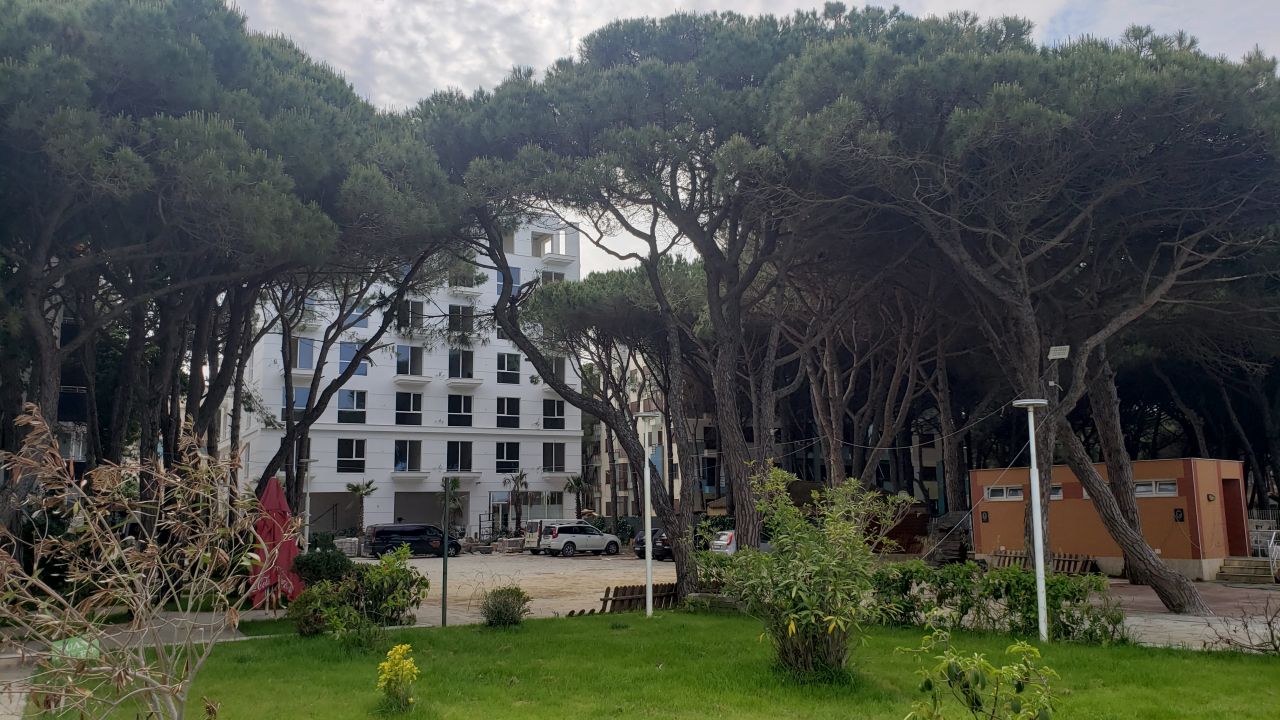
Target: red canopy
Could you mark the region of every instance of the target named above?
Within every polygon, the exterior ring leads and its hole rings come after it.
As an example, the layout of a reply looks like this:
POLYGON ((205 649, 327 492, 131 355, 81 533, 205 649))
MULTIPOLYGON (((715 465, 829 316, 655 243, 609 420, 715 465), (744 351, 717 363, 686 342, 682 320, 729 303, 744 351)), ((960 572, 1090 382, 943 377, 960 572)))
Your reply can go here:
POLYGON ((267 485, 260 500, 265 516, 256 523, 255 528, 264 543, 263 556, 272 558, 269 564, 259 564, 253 572, 252 597, 254 608, 260 608, 269 601, 277 606, 282 598, 293 600, 303 591, 303 582, 293 570, 293 562, 300 553, 296 536, 288 535, 291 515, 285 496, 277 478, 272 478, 267 485))

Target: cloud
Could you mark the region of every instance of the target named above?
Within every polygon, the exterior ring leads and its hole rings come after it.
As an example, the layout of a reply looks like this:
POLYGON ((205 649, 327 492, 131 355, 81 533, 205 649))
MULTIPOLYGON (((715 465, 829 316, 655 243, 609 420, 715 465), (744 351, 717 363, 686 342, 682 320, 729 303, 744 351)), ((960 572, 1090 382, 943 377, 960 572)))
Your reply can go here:
MULTIPOLYGON (((734 10, 738 12, 786 14, 822 4, 789 0, 630 0, 624 3, 613 0, 239 0, 251 29, 288 35, 310 54, 333 65, 376 105, 387 108, 406 108, 436 90, 453 87, 467 91, 496 84, 515 66, 545 67, 557 58, 573 53, 579 41, 593 30, 619 17, 660 16, 679 10, 734 10)), ((964 8, 986 17, 1012 13, 1035 21, 1041 41, 1057 41, 1086 34, 1115 37, 1130 23, 1150 24, 1163 33, 1185 29, 1200 37, 1206 51, 1238 57, 1258 43, 1268 52, 1280 52, 1280 4, 1272 0, 1239 0, 1209 9, 1201 0, 1176 0, 1129 2, 1098 0, 908 0, 901 5, 908 13, 941 15, 964 8)))

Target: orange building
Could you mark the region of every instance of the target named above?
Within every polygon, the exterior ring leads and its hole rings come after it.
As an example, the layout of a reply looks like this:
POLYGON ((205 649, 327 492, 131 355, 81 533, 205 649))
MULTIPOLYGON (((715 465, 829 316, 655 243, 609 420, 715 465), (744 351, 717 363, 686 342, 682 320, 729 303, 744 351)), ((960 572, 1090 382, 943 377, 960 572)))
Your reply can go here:
MULTIPOLYGON (((1135 488, 1144 537, 1168 565, 1191 578, 1199 580, 1214 578, 1225 558, 1248 556, 1249 544, 1242 462, 1198 459, 1134 461, 1135 488)), ((1049 505, 1049 544, 1053 553, 1090 555, 1103 572, 1117 576, 1124 567, 1121 552, 1106 530, 1084 488, 1067 466, 1053 467, 1053 489, 1049 505)), ((1001 550, 1023 550, 1025 504, 1029 498, 1028 467, 1006 470, 976 470, 970 472, 975 556, 984 557, 1001 550)), ((1099 463, 1097 470, 1106 478, 1106 468, 1099 463)))

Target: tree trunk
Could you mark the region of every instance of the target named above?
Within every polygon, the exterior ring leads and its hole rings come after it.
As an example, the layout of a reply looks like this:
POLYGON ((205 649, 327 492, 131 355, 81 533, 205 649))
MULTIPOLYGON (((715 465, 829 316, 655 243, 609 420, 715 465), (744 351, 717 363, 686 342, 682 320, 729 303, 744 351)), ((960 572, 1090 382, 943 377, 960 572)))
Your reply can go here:
MULTIPOLYGON (((1142 535, 1141 521, 1136 500, 1132 462, 1125 446, 1121 422, 1119 401, 1114 371, 1103 349, 1098 350, 1100 360, 1099 370, 1089 384, 1088 397, 1111 492, 1124 519, 1137 534, 1142 535)), ((1142 574, 1143 565, 1124 551, 1125 575, 1133 585, 1148 585, 1148 578, 1142 574)), ((1068 427, 1065 432, 1072 432, 1068 427)))
POLYGON ((945 355, 940 346, 938 356, 938 380, 935 398, 939 415, 939 428, 941 432, 942 456, 943 468, 937 479, 942 483, 947 513, 967 509, 967 467, 964 462, 962 451, 962 439, 958 433, 952 396, 945 355))
MULTIPOLYGON (((726 347, 723 343, 717 347, 712 368, 713 389, 716 399, 716 416, 723 458, 723 466, 734 506, 735 536, 740 547, 759 547, 761 521, 750 480, 751 457, 740 422, 740 414, 737 409, 739 383, 737 371, 738 354, 733 346, 726 347)), ((768 429, 755 428, 757 433, 768 429)))
POLYGON ((1115 499, 1108 484, 1095 469, 1082 443, 1074 432, 1064 432, 1062 438, 1067 463, 1093 499, 1093 504, 1109 533, 1149 583, 1167 609, 1176 613, 1198 615, 1210 615, 1210 610, 1191 581, 1168 567, 1147 543, 1143 535, 1128 523, 1115 499))

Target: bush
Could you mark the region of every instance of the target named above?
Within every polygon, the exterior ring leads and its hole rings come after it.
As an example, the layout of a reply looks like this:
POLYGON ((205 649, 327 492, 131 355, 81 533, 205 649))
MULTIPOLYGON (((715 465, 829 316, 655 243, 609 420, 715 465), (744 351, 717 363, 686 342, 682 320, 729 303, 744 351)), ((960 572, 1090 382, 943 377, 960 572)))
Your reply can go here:
POLYGON ((324 532, 314 532, 310 534, 310 539, 308 549, 309 552, 329 550, 337 550, 335 541, 335 537, 332 533, 324 532))
POLYGON ((328 629, 341 646, 349 652, 369 653, 377 651, 384 647, 387 638, 384 628, 375 623, 349 605, 343 605, 329 611, 326 617, 328 629))
POLYGON ((352 560, 336 549, 322 549, 312 551, 298 556, 293 562, 293 569, 303 581, 308 586, 320 581, 325 580, 336 582, 352 572, 355 564, 352 560))
POLYGON ((506 627, 519 625, 525 616, 530 614, 529 604, 532 598, 523 589, 515 585, 508 585, 484 592, 481 605, 481 611, 487 625, 493 627, 506 627))
POLYGON ((363 615, 378 625, 402 625, 412 623, 414 619, 412 612, 425 598, 429 587, 429 581, 416 570, 409 565, 410 553, 408 546, 403 545, 392 552, 383 554, 375 564, 358 566, 358 570, 354 575, 356 582, 356 602, 353 603, 363 615))
POLYGON ((328 617, 333 610, 344 605, 344 599, 337 584, 327 580, 322 580, 308 586, 298 597, 288 605, 287 616, 294 624, 299 635, 306 637, 318 635, 329 630, 328 617))
MULTIPOLYGON (((931 623, 944 628, 961 628, 1005 632, 1027 637, 1039 634, 1034 573, 1017 567, 1005 568, 988 572, 972 562, 933 568, 918 560, 881 566, 875 573, 876 596, 894 623, 917 626, 931 623)), ((1123 614, 1106 597, 1106 578, 1099 575, 1077 575, 1051 574, 1046 577, 1046 595, 1050 635, 1054 640, 1106 644, 1124 640, 1123 614)))
POLYGON ((349 640, 354 635, 356 644, 367 649, 374 647, 381 633, 381 626, 409 624, 413 619, 412 611, 424 600, 429 586, 428 580, 408 564, 410 550, 404 546, 393 552, 385 554, 373 565, 352 565, 351 571, 336 580, 322 579, 309 587, 290 605, 287 616, 295 622, 299 634, 306 636, 330 632, 340 639, 349 640))
POLYGON ((963 655, 951 647, 949 632, 935 629, 924 641, 921 647, 910 652, 916 653, 922 664, 920 691, 926 694, 927 699, 914 704, 906 720, 943 720, 950 717, 968 717, 992 720, 1048 720, 1055 703, 1049 682, 1059 676, 1051 669, 1041 664, 1039 651, 1027 643, 1015 643, 1005 652, 1018 657, 1015 662, 997 668, 981 654, 963 655), (936 660, 935 665, 923 666, 924 658, 936 660))
POLYGON ((710 580, 721 584, 724 592, 743 601, 749 613, 762 620, 776 652, 778 662, 784 669, 801 675, 823 677, 842 675, 848 658, 850 640, 856 639, 865 623, 882 621, 888 614, 877 601, 874 593, 875 549, 890 543, 883 534, 895 525, 909 500, 862 489, 856 482, 828 489, 804 512, 794 504, 786 488, 796 477, 773 467, 767 476, 756 481, 761 514, 771 535, 772 552, 763 553, 747 547, 730 556, 706 553, 701 556, 710 580))

